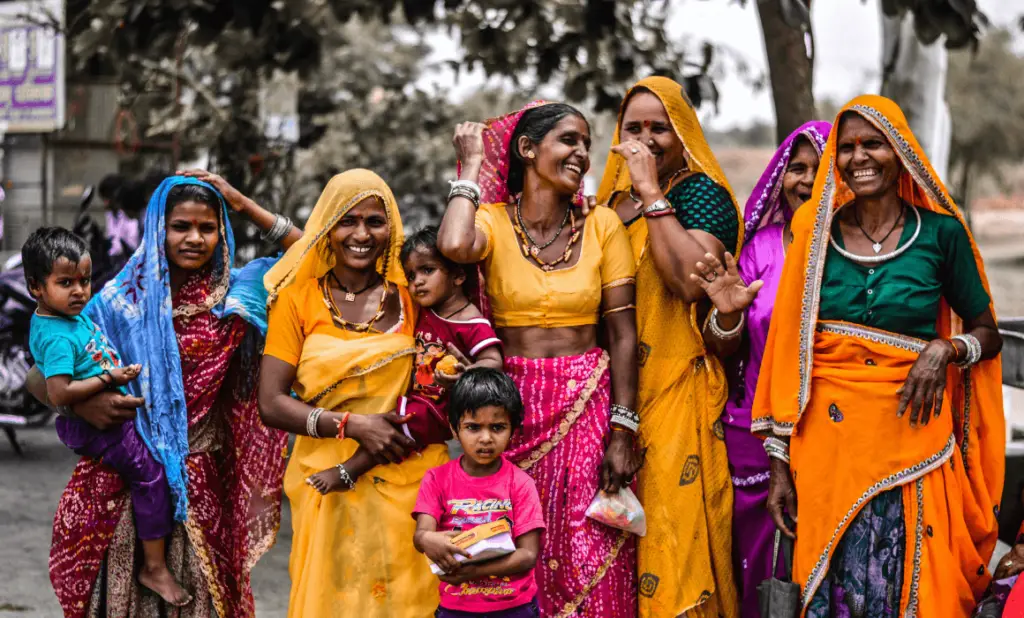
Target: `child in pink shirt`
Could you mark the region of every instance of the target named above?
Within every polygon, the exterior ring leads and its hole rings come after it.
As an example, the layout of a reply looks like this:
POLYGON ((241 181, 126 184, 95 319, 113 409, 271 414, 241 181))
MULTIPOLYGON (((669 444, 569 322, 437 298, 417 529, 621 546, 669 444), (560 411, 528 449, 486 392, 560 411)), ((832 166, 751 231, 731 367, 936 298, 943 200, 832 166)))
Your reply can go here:
POLYGON ((537 587, 533 570, 540 550, 541 534, 545 527, 538 493, 533 481, 526 473, 503 457, 513 432, 522 425, 523 405, 519 392, 510 378, 498 370, 480 367, 468 370, 450 391, 447 414, 465 453, 460 458, 427 472, 421 484, 413 515, 418 522, 414 542, 416 548, 444 570, 440 585, 440 605, 434 616, 441 618, 459 618, 484 615, 496 618, 523 618, 540 616, 536 601, 537 587), (516 551, 486 562, 467 564, 457 561, 456 554, 469 555, 450 541, 459 532, 506 517, 511 522, 516 551))

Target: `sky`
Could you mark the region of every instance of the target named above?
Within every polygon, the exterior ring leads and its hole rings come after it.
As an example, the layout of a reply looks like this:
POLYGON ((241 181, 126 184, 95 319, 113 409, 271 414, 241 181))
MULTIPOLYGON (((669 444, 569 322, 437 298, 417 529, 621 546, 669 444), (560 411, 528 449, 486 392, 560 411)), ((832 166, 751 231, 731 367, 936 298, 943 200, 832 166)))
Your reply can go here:
MULTIPOLYGON (((881 35, 879 0, 816 0, 812 5, 812 25, 815 35, 815 96, 817 100, 832 99, 842 103, 862 93, 877 93, 880 85, 881 35)), ((726 47, 756 71, 767 73, 763 41, 755 9, 756 0, 746 0, 744 7, 735 0, 671 0, 669 30, 689 49, 697 50, 705 40, 726 47)), ((748 126, 756 121, 773 122, 775 117, 768 88, 756 94, 735 74, 716 81, 721 97, 718 111, 706 108, 700 111, 702 123, 713 129, 722 130, 739 126, 748 126)), ((1012 25, 1024 12, 1024 3, 1020 0, 976 0, 982 10, 995 25, 1012 25)), ((435 74, 423 80, 450 89, 456 99, 467 95, 482 84, 483 78, 480 74, 463 75, 456 83, 451 74, 435 74)), ((442 34, 429 38, 435 49, 431 61, 455 57, 456 43, 442 34)), ((1017 36, 1017 47, 1024 53, 1024 36, 1017 36)))

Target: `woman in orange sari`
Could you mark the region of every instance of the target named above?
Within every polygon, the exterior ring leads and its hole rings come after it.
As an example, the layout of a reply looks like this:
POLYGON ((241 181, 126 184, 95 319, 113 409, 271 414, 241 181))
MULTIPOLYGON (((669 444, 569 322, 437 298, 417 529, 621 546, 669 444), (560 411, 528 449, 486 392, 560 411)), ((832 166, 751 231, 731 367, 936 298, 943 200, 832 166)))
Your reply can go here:
POLYGON ((999 352, 1001 347, 981 258, 960 212, 931 167, 896 104, 878 96, 862 96, 848 103, 838 116, 824 152, 811 201, 794 216, 793 239, 781 279, 754 404, 752 430, 766 437, 765 448, 772 460, 768 506, 779 528, 796 538, 793 580, 801 585, 803 615, 815 618, 857 616, 967 617, 990 581, 987 565, 997 538, 996 516, 1003 480, 1004 437, 999 352), (798 525, 782 520, 784 508, 798 525))

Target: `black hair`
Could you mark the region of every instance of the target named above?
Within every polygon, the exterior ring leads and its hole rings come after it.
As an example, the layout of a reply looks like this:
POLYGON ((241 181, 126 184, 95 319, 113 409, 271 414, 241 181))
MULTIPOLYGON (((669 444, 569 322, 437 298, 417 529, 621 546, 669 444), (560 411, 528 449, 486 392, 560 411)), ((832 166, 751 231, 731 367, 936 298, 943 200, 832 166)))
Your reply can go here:
POLYGON ((111 201, 115 201, 125 182, 125 178, 119 174, 108 174, 102 178, 97 188, 99 196, 104 199, 111 201))
POLYGON ((462 267, 442 254, 437 248, 438 232, 438 226, 426 226, 413 234, 405 238, 403 245, 400 251, 400 262, 404 265, 412 253, 418 250, 424 250, 440 261, 447 271, 452 273, 460 271, 462 267))
POLYGON ((52 273, 54 264, 59 258, 63 257, 76 264, 89 254, 88 244, 81 238, 65 228, 57 227, 41 227, 33 232, 26 241, 21 250, 25 276, 26 280, 30 286, 43 284, 44 280, 52 273))
POLYGON ((205 204, 211 207, 219 217, 221 213, 220 200, 215 192, 205 186, 194 184, 180 184, 171 188, 167 196, 165 214, 169 215, 175 206, 188 201, 192 201, 205 204))
POLYGON ((520 118, 514 130, 510 140, 509 168, 506 183, 508 189, 511 194, 517 194, 523 191, 525 172, 524 162, 519 152, 518 143, 520 137, 525 136, 534 144, 539 144, 550 131, 564 118, 568 116, 577 116, 586 122, 589 129, 589 123, 583 113, 574 107, 561 103, 552 103, 529 109, 520 118))
POLYGON ((524 407, 518 388, 509 376, 498 370, 486 367, 477 367, 467 370, 451 389, 448 404, 448 416, 451 426, 457 429, 464 415, 468 412, 474 412, 479 409, 488 406, 503 408, 509 415, 512 431, 522 427, 524 407))

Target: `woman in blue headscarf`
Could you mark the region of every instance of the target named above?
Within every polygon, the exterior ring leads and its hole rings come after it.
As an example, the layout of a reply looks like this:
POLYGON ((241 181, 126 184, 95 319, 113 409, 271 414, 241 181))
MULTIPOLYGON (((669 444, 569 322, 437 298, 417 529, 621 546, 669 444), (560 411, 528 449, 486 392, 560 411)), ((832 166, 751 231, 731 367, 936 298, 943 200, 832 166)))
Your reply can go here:
MULTIPOLYGON (((250 618, 255 612, 249 580, 251 567, 272 544, 279 524, 286 433, 266 428, 259 418, 255 387, 266 324, 266 292, 261 281, 274 260, 257 260, 238 270, 232 268, 235 244, 228 216, 228 205, 263 228, 266 236, 287 246, 301 235, 285 218, 268 213, 218 177, 203 171, 166 178, 149 200, 142 242, 121 272, 94 297, 85 311, 130 364, 143 364, 143 373, 131 386, 132 394, 145 402, 138 412, 136 427, 151 452, 166 469, 177 524, 168 545, 168 565, 180 583, 194 594, 194 601, 175 615, 193 617, 250 618)), ((82 458, 57 507, 50 558, 50 578, 67 617, 164 615, 161 599, 136 585, 136 537, 129 497, 120 476, 97 460, 82 458)))

